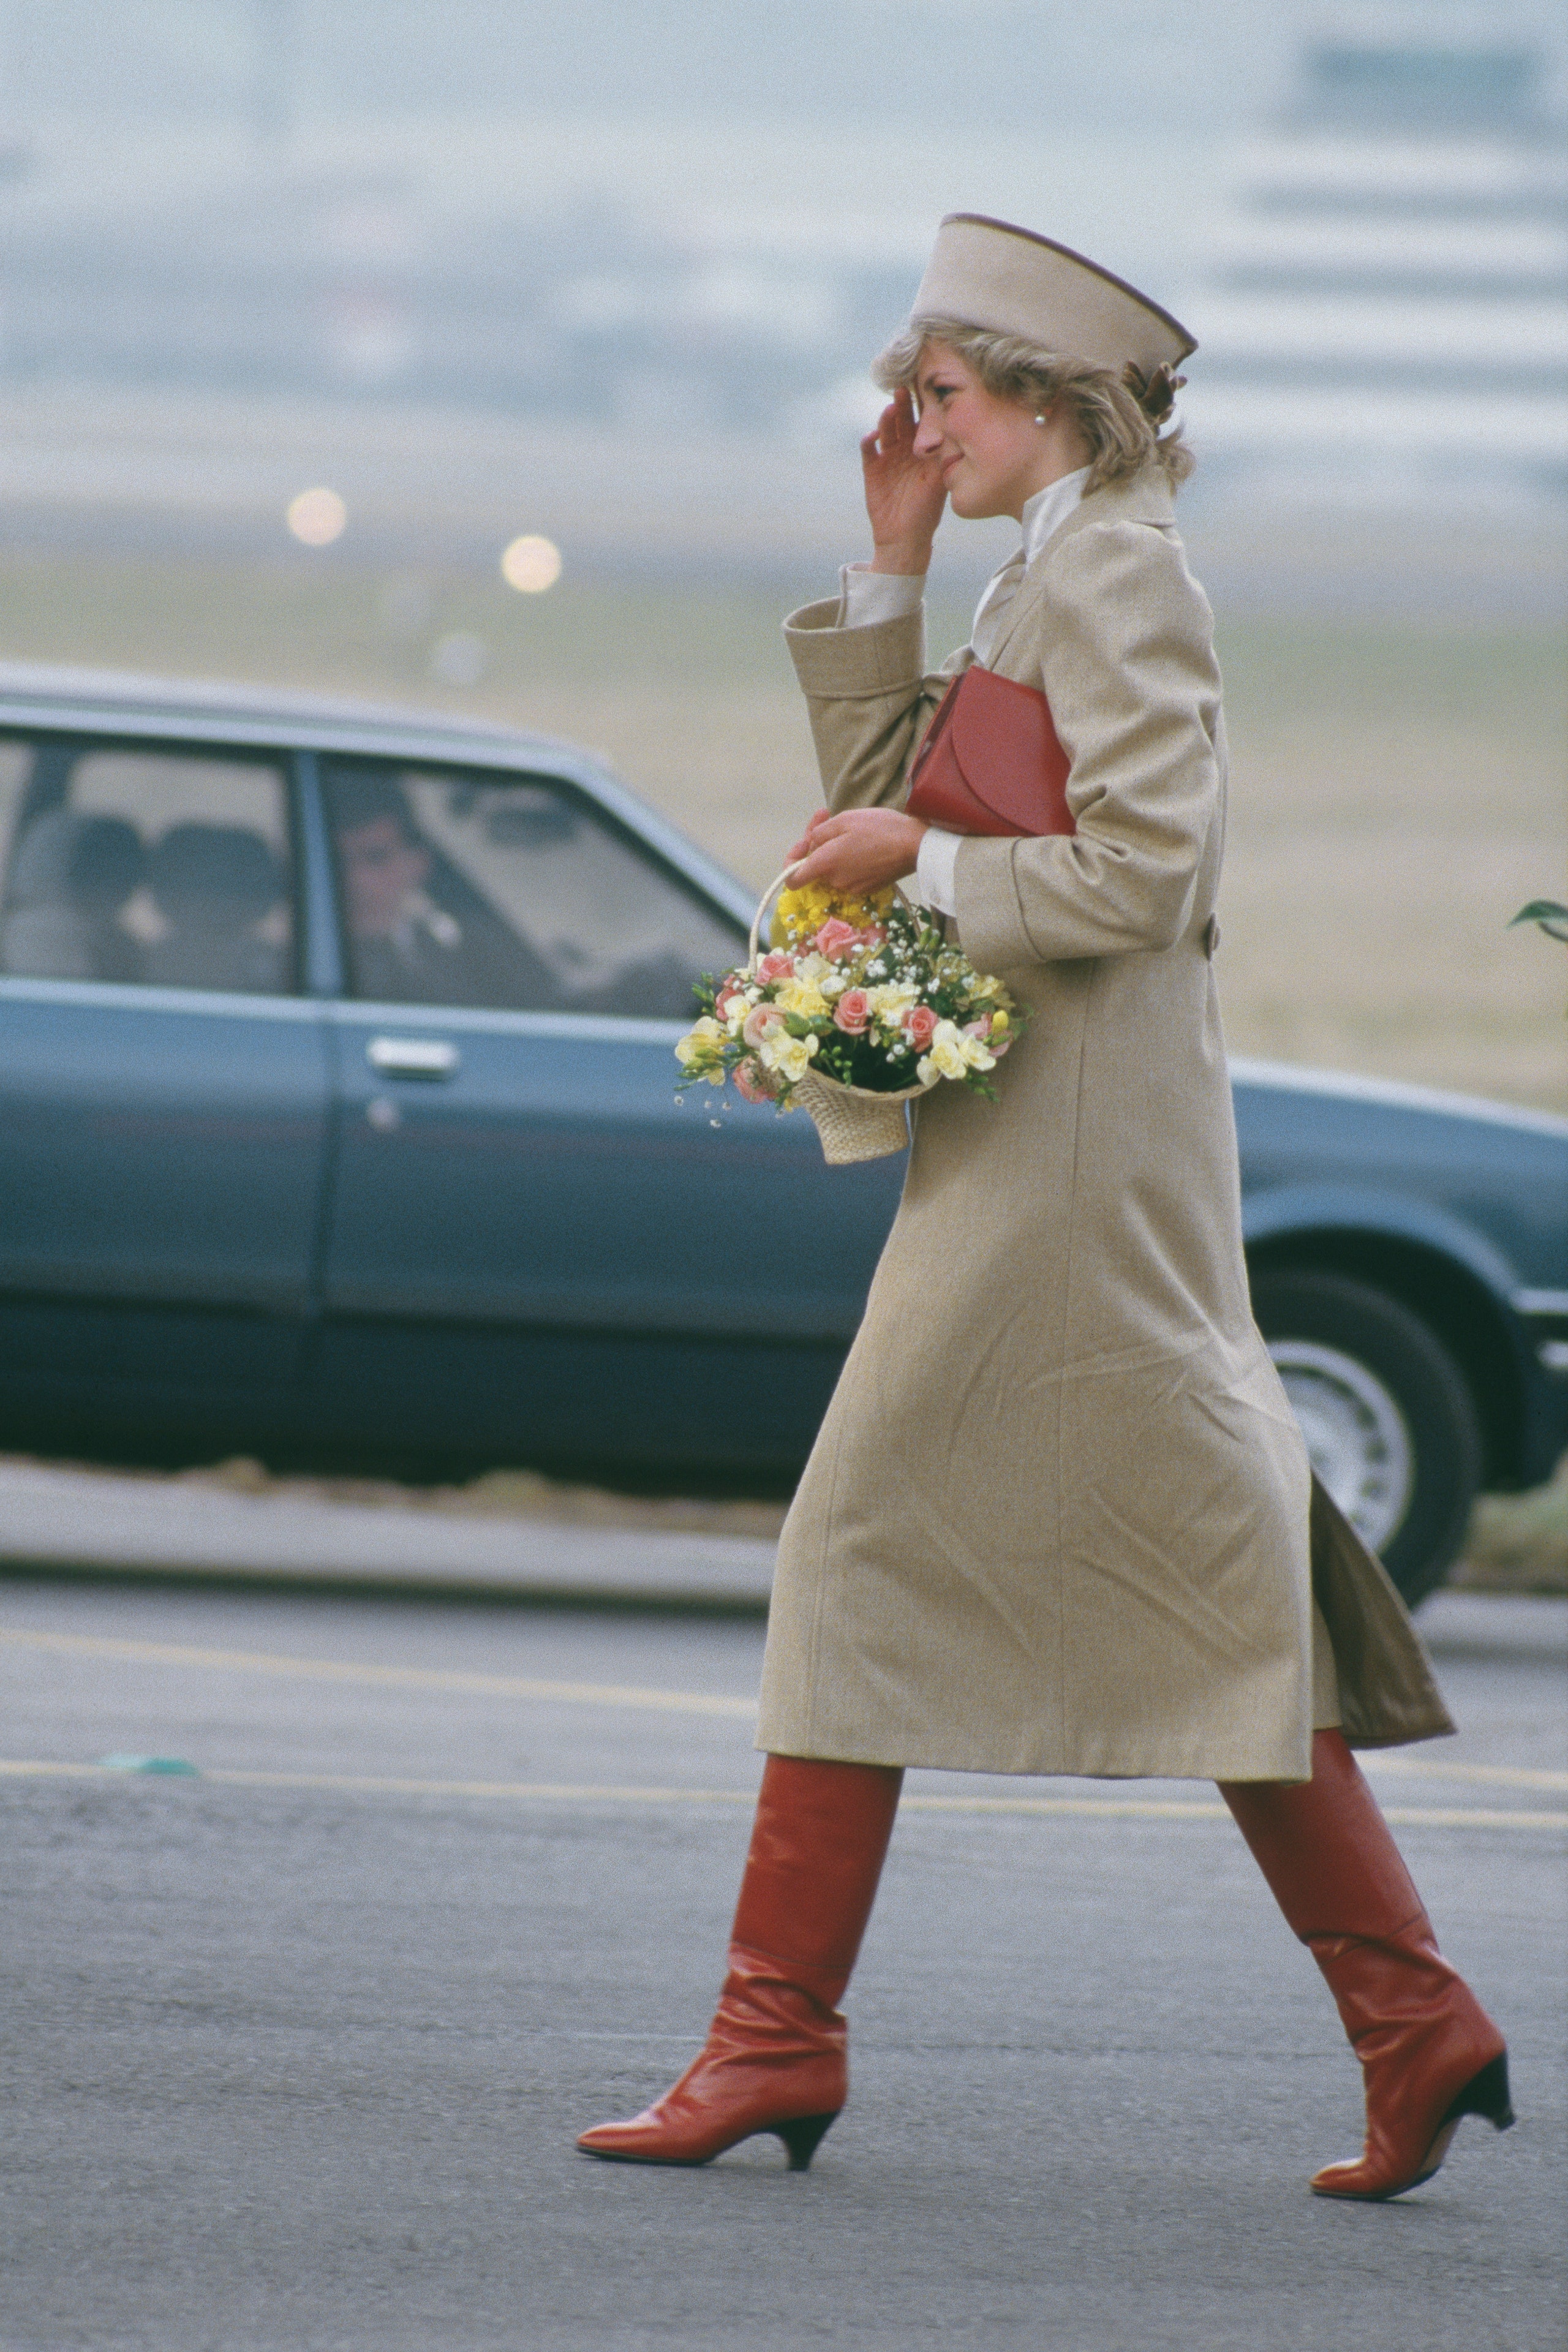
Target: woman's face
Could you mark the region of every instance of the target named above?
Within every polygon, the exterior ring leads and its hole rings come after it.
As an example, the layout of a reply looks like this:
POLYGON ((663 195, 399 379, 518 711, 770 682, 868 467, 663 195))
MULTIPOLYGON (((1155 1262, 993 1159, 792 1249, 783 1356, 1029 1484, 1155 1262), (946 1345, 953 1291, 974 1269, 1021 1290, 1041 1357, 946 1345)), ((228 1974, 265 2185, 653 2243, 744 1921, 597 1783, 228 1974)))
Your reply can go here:
POLYGON ((914 444, 915 454, 938 463, 952 510, 963 519, 978 520, 1005 514, 1019 516, 1026 500, 1074 467, 1062 462, 1051 417, 1043 428, 1033 411, 989 392, 967 364, 945 344, 931 341, 921 352, 914 384, 919 420, 914 444))

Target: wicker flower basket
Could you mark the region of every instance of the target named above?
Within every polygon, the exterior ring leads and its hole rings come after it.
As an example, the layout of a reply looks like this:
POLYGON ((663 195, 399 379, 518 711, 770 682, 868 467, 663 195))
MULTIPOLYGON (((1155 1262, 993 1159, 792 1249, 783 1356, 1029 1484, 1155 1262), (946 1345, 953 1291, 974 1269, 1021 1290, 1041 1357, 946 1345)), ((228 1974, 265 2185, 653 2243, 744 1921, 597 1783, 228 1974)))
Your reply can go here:
POLYGON ((848 1086, 811 1069, 795 1087, 795 1095, 816 1124, 827 1164, 845 1165, 890 1155, 907 1149, 910 1139, 905 1105, 930 1090, 927 1087, 916 1086, 890 1093, 848 1086))
MULTIPOLYGON (((794 1087, 795 1098, 806 1109, 817 1129, 827 1164, 846 1165, 891 1155, 907 1149, 910 1139, 905 1106, 930 1090, 928 1086, 917 1085, 890 1093, 850 1086, 816 1070, 808 1070, 794 1087)), ((764 891, 752 923, 749 949, 749 966, 754 974, 759 961, 761 929, 769 905, 789 879, 787 868, 764 891)))

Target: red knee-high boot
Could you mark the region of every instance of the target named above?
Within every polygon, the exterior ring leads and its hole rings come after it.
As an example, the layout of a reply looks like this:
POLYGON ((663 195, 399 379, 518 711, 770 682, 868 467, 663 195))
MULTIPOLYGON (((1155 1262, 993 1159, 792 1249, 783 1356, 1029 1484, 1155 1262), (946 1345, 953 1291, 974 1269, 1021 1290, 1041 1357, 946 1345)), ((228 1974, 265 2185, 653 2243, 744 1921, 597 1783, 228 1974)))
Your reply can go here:
POLYGON ((630 2121, 604 2124, 582 2134, 577 2146, 595 2156, 626 2161, 699 2165, 758 2132, 774 2132, 784 2143, 792 2169, 804 2170, 847 2096, 847 2028, 837 2006, 847 1984, 871 1909, 899 1800, 903 1772, 897 1769, 769 1756, 764 1769, 719 2006, 702 2052, 664 2097, 630 2121))
POLYGON ((1504 2039, 1438 1949, 1430 1921, 1369 1787, 1339 1730, 1315 1734, 1310 1784, 1223 1783, 1220 1790, 1293 1931, 1308 1945, 1329 1984, 1364 2076, 1367 2118, 1363 2157, 1326 2167, 1310 2183, 1320 2195, 1368 2200, 1388 2199, 1419 2184, 1436 2171, 1463 2115, 1482 2115, 1500 2131, 1512 2124, 1504 2039))

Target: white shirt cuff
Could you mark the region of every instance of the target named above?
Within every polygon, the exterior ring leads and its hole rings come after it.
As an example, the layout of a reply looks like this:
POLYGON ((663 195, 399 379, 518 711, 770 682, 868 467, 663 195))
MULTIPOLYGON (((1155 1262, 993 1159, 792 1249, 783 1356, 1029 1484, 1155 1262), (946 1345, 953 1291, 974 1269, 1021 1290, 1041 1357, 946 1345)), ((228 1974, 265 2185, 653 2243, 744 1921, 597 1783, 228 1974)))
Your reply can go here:
POLYGON ((840 625, 848 628, 867 626, 895 620, 918 613, 923 600, 924 576, 874 572, 862 563, 846 564, 841 571, 841 604, 840 625))
POLYGON ((921 894, 929 909, 948 916, 956 915, 956 857, 963 836, 929 825, 921 839, 917 864, 916 876, 921 894))

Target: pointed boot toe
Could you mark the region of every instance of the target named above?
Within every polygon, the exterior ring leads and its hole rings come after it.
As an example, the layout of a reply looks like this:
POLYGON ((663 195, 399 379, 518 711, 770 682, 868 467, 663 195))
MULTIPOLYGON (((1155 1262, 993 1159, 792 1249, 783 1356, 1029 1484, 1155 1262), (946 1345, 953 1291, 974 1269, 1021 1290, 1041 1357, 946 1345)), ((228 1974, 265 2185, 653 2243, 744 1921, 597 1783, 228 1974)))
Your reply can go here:
POLYGON ((806 2170, 818 2144, 842 2108, 848 2085, 842 2048, 751 2051, 735 2047, 731 2035, 713 2038, 690 2068, 664 2096, 632 2119, 596 2126, 580 2136, 576 2147, 588 2155, 612 2161, 697 2167, 707 2163, 751 2137, 773 2133, 784 2143, 791 2170, 806 2170))

